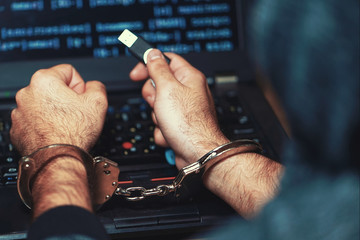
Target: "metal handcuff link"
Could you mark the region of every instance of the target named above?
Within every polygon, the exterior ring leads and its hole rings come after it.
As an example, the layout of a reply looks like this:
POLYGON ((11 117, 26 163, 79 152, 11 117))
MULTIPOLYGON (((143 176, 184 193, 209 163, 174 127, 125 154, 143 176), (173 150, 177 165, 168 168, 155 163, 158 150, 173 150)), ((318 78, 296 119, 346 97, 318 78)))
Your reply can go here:
POLYGON ((33 177, 46 162, 50 161, 51 157, 44 162, 38 163, 33 160, 45 150, 51 149, 52 157, 61 155, 74 157, 83 162, 87 172, 90 187, 92 195, 92 199, 95 207, 100 206, 108 200, 114 195, 124 196, 127 201, 138 201, 150 196, 164 196, 173 192, 178 197, 177 191, 184 186, 185 180, 203 172, 205 165, 209 168, 218 162, 228 157, 236 154, 254 152, 260 154, 263 150, 260 144, 252 140, 245 139, 233 141, 220 146, 212 150, 206 154, 197 161, 179 170, 178 174, 170 184, 159 185, 154 188, 147 189, 143 187, 135 187, 121 188, 118 184, 118 178, 120 171, 118 164, 104 157, 100 156, 93 158, 85 151, 73 145, 61 144, 56 144, 41 148, 28 156, 22 157, 19 162, 18 180, 17 185, 19 194, 24 204, 30 208, 32 207, 31 185, 33 177))

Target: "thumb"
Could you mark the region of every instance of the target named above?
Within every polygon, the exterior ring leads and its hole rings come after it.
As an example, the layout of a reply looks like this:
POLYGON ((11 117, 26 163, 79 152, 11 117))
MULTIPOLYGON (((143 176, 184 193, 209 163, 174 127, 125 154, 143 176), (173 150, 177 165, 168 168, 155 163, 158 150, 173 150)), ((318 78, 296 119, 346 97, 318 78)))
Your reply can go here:
POLYGON ((151 78, 155 83, 157 85, 162 86, 166 83, 168 83, 174 81, 178 82, 177 81, 174 76, 164 56, 161 52, 161 51, 157 49, 152 49, 149 53, 147 57, 147 67, 149 74, 151 78))
POLYGON ((87 81, 85 87, 85 93, 92 92, 98 92, 103 94, 106 95, 106 89, 103 83, 99 81, 87 81))
POLYGON ((79 94, 83 93, 85 90, 85 85, 84 81, 80 75, 77 71, 72 65, 66 64, 61 64, 50 68, 50 69, 54 75, 55 73, 56 78, 62 80, 62 82, 72 89, 74 91, 79 94))
POLYGON ((98 104, 102 106, 107 108, 108 104, 107 99, 106 89, 103 83, 102 83, 98 81, 89 81, 87 82, 86 82, 84 95, 87 96, 91 96, 90 99, 94 99, 96 102, 98 104))

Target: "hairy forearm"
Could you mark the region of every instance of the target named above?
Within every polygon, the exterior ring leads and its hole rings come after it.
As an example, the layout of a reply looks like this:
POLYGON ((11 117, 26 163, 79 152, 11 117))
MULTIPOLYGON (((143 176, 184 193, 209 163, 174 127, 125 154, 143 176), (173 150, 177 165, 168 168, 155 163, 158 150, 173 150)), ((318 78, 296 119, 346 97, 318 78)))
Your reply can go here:
POLYGON ((282 165, 261 155, 253 153, 245 153, 236 155, 223 160, 211 168, 207 170, 204 176, 204 184, 213 192, 220 197, 236 210, 241 215, 246 218, 250 218, 258 213, 264 205, 266 203, 277 193, 280 179, 282 175, 283 171, 282 165))
POLYGON ((36 218, 46 211, 59 206, 70 205, 78 206, 86 209, 92 212, 92 206, 89 189, 86 170, 82 162, 70 157, 59 157, 44 167, 36 177, 32 187, 33 207, 33 218, 36 218))

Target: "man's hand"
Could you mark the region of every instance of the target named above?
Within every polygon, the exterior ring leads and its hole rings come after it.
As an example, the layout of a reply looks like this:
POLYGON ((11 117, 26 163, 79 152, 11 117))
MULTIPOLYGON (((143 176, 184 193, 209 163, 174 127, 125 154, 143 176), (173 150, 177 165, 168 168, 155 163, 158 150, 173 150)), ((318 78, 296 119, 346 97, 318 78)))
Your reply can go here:
MULTIPOLYGON (((107 99, 104 85, 95 81, 85 83, 76 70, 70 65, 59 65, 49 69, 36 71, 31 80, 30 85, 20 90, 16 96, 17 107, 12 112, 11 141, 22 155, 27 155, 39 148, 48 145, 61 143, 75 145, 87 151, 94 145, 102 129, 107 108, 107 99)), ((92 211, 92 204, 86 170, 83 164, 74 158, 65 156, 60 156, 44 166, 33 182, 32 188, 33 208, 33 217, 36 218, 48 210, 62 205, 74 205, 92 211)))
POLYGON ((39 148, 45 146, 58 143, 70 144, 75 145, 87 151, 94 145, 101 132, 103 125, 107 108, 107 101, 105 88, 103 84, 96 81, 92 81, 85 83, 76 70, 70 65, 63 64, 47 69, 37 71, 32 77, 30 85, 20 90, 16 95, 17 108, 12 111, 12 116, 11 141, 22 155, 27 155, 39 148))
MULTIPOLYGON (((179 56, 175 54, 168 53, 167 55, 171 60, 169 67, 159 50, 152 50, 148 56, 147 68, 142 64, 138 64, 129 75, 135 81, 150 77, 157 84, 155 89, 149 80, 144 84, 143 95, 153 109, 153 119, 157 127, 154 133, 156 143, 165 146, 170 145, 176 154, 176 166, 181 168, 197 160, 207 152, 229 141, 221 132, 217 123, 213 101, 204 75, 179 56)), ((270 200, 276 192, 283 169, 281 165, 263 156, 253 153, 248 153, 231 156, 207 170, 203 178, 206 186, 230 205, 244 217, 250 217, 256 214, 266 202, 270 200)))
POLYGON ((148 56, 147 68, 142 64, 138 64, 129 75, 135 81, 142 80, 149 77, 154 80, 157 88, 154 88, 149 79, 145 84, 143 88, 143 96, 154 110, 153 113, 153 120, 157 126, 154 133, 156 143, 162 146, 166 146, 170 145, 176 154, 176 164, 179 169, 197 160, 203 155, 214 148, 228 141, 221 132, 218 126, 213 100, 204 75, 179 56, 175 54, 167 53, 167 55, 171 60, 170 66, 168 65, 160 51, 156 49, 151 51, 148 56))

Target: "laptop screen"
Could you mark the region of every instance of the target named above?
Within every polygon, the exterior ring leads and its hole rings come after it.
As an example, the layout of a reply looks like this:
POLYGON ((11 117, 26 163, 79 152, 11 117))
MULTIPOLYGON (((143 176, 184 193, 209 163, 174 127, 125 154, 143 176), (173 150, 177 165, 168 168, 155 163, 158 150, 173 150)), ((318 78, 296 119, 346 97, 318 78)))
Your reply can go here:
POLYGON ((47 1, 43 0, 17 1, 5 0, 0 2, 0 97, 12 97, 18 89, 28 84, 32 74, 38 69, 47 68, 60 63, 70 63, 76 67, 85 80, 100 80, 113 89, 128 89, 138 85, 129 81, 128 73, 137 62, 117 39, 120 33, 126 28, 141 36, 154 46, 165 52, 174 52, 182 55, 206 74, 214 74, 210 71, 227 71, 235 68, 233 61, 223 61, 224 58, 241 57, 244 44, 242 32, 242 1, 189 0, 185 1, 169 0, 54 0, 47 1))

